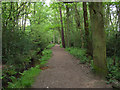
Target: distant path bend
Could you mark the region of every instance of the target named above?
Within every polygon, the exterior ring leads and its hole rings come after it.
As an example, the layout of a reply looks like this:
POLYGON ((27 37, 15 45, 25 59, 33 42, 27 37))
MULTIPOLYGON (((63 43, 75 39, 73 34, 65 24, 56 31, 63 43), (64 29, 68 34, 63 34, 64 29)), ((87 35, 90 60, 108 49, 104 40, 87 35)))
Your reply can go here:
POLYGON ((87 66, 83 64, 79 64, 79 60, 76 59, 62 48, 59 47, 59 45, 57 45, 52 48, 53 54, 52 58, 49 60, 47 64, 50 67, 47 69, 42 71, 38 77, 36 77, 35 82, 32 86, 32 88, 107 88, 111 86, 109 85, 107 85, 104 80, 102 80, 99 78, 94 76, 90 70, 87 66))

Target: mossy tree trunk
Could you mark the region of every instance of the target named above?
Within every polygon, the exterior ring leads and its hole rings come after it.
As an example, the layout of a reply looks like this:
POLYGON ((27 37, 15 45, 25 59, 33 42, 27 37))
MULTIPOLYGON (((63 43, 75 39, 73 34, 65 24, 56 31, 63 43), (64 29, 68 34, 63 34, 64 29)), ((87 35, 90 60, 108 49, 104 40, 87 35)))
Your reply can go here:
POLYGON ((104 15, 103 6, 102 2, 91 2, 90 4, 89 2, 90 14, 91 23, 92 37, 93 53, 94 68, 96 72, 96 74, 98 74, 103 77, 107 75, 107 71, 106 58, 106 40, 104 28, 104 15))

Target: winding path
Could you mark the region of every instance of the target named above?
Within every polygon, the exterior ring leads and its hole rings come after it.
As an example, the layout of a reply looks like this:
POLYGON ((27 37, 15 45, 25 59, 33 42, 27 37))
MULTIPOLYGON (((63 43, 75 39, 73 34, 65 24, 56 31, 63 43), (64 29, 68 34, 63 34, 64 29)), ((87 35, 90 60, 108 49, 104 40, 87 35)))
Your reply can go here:
POLYGON ((89 67, 88 67, 84 64, 79 64, 79 60, 76 59, 62 48, 60 48, 57 44, 56 46, 52 48, 53 54, 52 58, 49 60, 47 64, 49 68, 42 71, 39 76, 35 79, 35 83, 32 86, 32 88, 107 88, 111 86, 109 85, 107 85, 104 80, 101 79, 95 76, 91 71, 89 67))

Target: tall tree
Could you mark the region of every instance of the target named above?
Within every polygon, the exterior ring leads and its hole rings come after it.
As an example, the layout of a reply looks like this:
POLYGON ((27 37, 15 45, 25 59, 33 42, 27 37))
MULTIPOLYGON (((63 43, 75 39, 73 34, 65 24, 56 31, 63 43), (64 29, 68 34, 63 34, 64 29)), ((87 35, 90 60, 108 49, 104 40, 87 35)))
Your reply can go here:
POLYGON ((86 2, 83 2, 83 11, 84 21, 85 35, 85 39, 86 43, 85 46, 87 49, 87 54, 91 55, 91 50, 89 37, 89 33, 88 24, 89 26, 88 21, 87 8, 86 2))
POLYGON ((64 35, 63 24, 62 17, 61 6, 59 6, 60 16, 61 27, 61 31, 62 41, 62 45, 65 49, 65 44, 64 35))
MULTIPOLYGON (((119 32, 120 32, 120 4, 118 5, 118 23, 119 23, 119 32)), ((119 2, 120 3, 120 2, 119 2)))
POLYGON ((107 75, 107 71, 106 58, 106 40, 104 28, 104 18, 103 3, 101 2, 91 2, 90 4, 89 2, 90 14, 91 24, 92 36, 93 54, 94 68, 96 72, 96 74, 99 74, 101 76, 105 76, 107 75))
POLYGON ((105 19, 106 23, 105 21, 106 27, 107 28, 108 28, 110 23, 110 5, 109 2, 106 6, 106 19, 105 17, 106 21, 105 19))
POLYGON ((70 24, 69 20, 69 16, 70 16, 68 3, 66 3, 66 16, 67 20, 66 18, 67 23, 66 24, 67 28, 66 32, 67 30, 67 43, 66 43, 69 48, 70 45, 70 39, 69 41, 70 37, 70 33, 69 22, 70 24))
POLYGON ((34 2, 34 24, 35 22, 35 15, 36 9, 35 11, 36 2, 34 2))

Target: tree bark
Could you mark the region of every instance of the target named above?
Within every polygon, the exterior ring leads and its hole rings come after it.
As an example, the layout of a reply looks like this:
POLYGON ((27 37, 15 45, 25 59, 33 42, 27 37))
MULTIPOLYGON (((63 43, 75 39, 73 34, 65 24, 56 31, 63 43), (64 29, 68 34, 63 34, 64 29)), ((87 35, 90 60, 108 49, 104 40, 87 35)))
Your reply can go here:
POLYGON ((106 28, 108 28, 110 23, 110 6, 111 5, 107 4, 106 13, 106 19, 105 17, 106 21, 105 19, 106 23, 105 21, 106 25, 106 28))
POLYGON ((87 54, 90 55, 91 55, 91 46, 90 48, 91 44, 90 46, 89 34, 89 30, 88 25, 89 27, 88 21, 87 8, 86 2, 83 2, 83 11, 84 21, 85 35, 85 39, 86 43, 85 47, 87 48, 87 54))
POLYGON ((24 32, 26 28, 26 22, 28 14, 28 10, 26 6, 25 9, 26 7, 25 11, 25 15, 24 18, 25 16, 24 25, 24 32))
POLYGON ((118 6, 118 19, 119 29, 119 33, 120 31, 120 3, 118 6))
POLYGON ((35 22, 35 8, 36 2, 34 2, 34 24, 35 22))
POLYGON ((67 18, 66 16, 67 20, 66 18, 67 24, 66 23, 67 29, 66 31, 67 35, 67 47, 70 47, 70 39, 69 41, 70 37, 70 30, 69 25, 70 21, 69 23, 69 15, 70 17, 69 13, 69 9, 68 4, 67 2, 66 8, 66 12, 67 18))
POLYGON ((21 25, 23 31, 24 29, 24 16, 22 16, 22 27, 21 25))
POLYGON ((107 75, 107 71, 106 58, 106 40, 104 28, 104 20, 103 7, 102 2, 91 2, 90 4, 89 2, 90 14, 91 24, 92 36, 93 54, 94 68, 96 72, 96 74, 98 74, 103 77, 105 77, 107 75))
POLYGON ((62 17, 61 6, 59 7, 60 13, 60 17, 61 27, 61 31, 62 41, 62 45, 65 49, 65 44, 64 35, 63 24, 62 17))
MULTIPOLYGON (((65 17, 64 19, 64 26, 65 30, 64 28, 65 34, 65 44, 67 47, 68 43, 67 45, 68 41, 68 37, 67 28, 67 21, 65 17)), ((66 16, 66 12, 64 12, 64 16, 66 16)))

